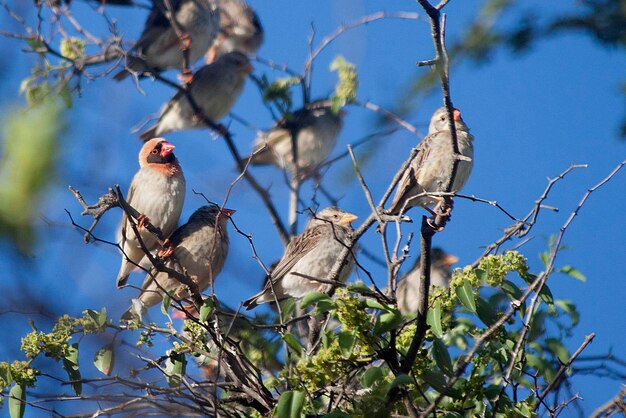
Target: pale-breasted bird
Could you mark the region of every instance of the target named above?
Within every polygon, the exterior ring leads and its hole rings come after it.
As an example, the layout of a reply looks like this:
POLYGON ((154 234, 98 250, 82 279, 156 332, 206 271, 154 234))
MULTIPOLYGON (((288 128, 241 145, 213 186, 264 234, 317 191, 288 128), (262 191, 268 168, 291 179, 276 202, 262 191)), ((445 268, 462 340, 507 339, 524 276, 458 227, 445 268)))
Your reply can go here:
POLYGON ((183 69, 184 65, 183 45, 188 47, 189 66, 205 54, 216 38, 219 28, 219 15, 214 0, 169 0, 173 12, 172 16, 181 31, 182 39, 180 39, 168 16, 169 12, 164 0, 154 0, 151 11, 145 23, 142 34, 129 53, 126 62, 127 68, 115 75, 113 79, 122 80, 131 74, 129 70, 140 73, 150 71, 161 71, 166 69, 175 68, 183 69))
MULTIPOLYGON (((138 222, 140 236, 147 249, 151 251, 157 248, 158 244, 157 238, 145 228, 141 228, 144 217, 161 230, 164 239, 170 236, 176 227, 182 210, 185 194, 185 179, 178 161, 173 152, 174 146, 162 138, 153 138, 144 144, 139 154, 139 171, 135 174, 126 197, 127 202, 142 215, 138 222)), ((124 253, 117 279, 117 287, 125 285, 129 275, 143 259, 145 255, 126 215, 124 213, 119 233, 120 245, 124 253)))
MULTIPOLYGON (((223 267, 228 253, 229 243, 227 228, 227 223, 234 210, 211 205, 200 207, 190 217, 187 223, 179 227, 169 238, 169 243, 173 251, 171 255, 167 256, 166 267, 181 273, 185 272, 198 286, 200 293, 213 283, 223 267)), ((162 299, 165 290, 179 300, 190 297, 188 288, 175 278, 164 272, 159 272, 153 268, 145 279, 139 296, 135 301, 147 308, 159 303, 162 299)), ((130 319, 133 315, 132 307, 123 315, 121 319, 130 319)))
MULTIPOLYGON (((404 314, 416 313, 418 306, 418 288, 421 280, 420 273, 421 257, 418 257, 413 267, 399 281, 396 293, 397 301, 400 312, 404 314)), ((433 248, 431 252, 430 281, 431 286, 442 287, 449 287, 451 276, 451 266, 458 262, 458 257, 445 253, 441 248, 433 248)))
POLYGON ((234 51, 238 51, 248 55, 253 54, 257 51, 263 42, 264 34, 264 30, 256 13, 244 0, 218 0, 218 8, 220 15, 220 25, 219 32, 216 39, 213 44, 209 49, 205 57, 207 63, 212 63, 220 56, 228 52, 234 51))
MULTIPOLYGON (((414 206, 430 207, 441 200, 434 197, 424 196, 416 197, 425 192, 444 192, 449 180, 448 176, 455 158, 451 142, 448 114, 444 106, 435 111, 431 119, 428 134, 417 147, 417 154, 399 181, 395 196, 389 209, 390 213, 396 214, 405 211, 414 206)), ((458 109, 454 109, 453 113, 459 150, 460 154, 470 160, 460 160, 451 190, 452 193, 460 191, 470 176, 473 164, 473 136, 464 122, 458 109)))
MULTIPOLYGON (((216 124, 229 113, 242 91, 246 77, 252 71, 252 67, 247 57, 239 52, 230 52, 222 56, 213 63, 202 67, 194 76, 188 90, 199 111, 203 115, 216 124)), ((183 91, 178 91, 174 97, 165 104, 161 110, 159 118, 156 124, 141 135, 143 139, 164 134, 168 132, 205 127, 201 115, 197 114, 183 91)))
MULTIPOLYGON (((353 230, 351 224, 358 217, 335 207, 329 207, 314 215, 303 232, 299 235, 293 238, 286 248, 283 256, 271 273, 264 288, 261 292, 244 302, 244 306, 249 310, 262 303, 280 301, 290 297, 300 298, 313 291, 326 291, 332 286, 315 280, 315 278, 326 279, 342 251, 349 243, 349 236, 353 230)), ((356 264, 351 253, 347 258, 341 270, 338 279, 339 283, 345 281, 356 264)))
POLYGON ((251 155, 251 164, 256 165, 272 164, 280 168, 294 172, 292 141, 291 136, 293 131, 296 135, 296 148, 299 174, 305 177, 315 174, 317 167, 326 160, 335 146, 342 127, 342 118, 345 112, 341 109, 336 113, 332 111, 330 100, 318 100, 293 113, 292 117, 288 119, 282 119, 271 129, 260 134, 253 143, 253 151, 251 155))

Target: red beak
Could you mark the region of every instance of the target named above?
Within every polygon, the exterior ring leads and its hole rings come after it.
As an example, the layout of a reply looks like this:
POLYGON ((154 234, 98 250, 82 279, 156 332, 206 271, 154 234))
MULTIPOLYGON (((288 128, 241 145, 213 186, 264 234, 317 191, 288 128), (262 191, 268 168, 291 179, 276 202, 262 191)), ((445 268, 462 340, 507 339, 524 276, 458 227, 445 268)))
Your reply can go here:
POLYGON ((225 208, 221 208, 220 211, 220 213, 228 217, 231 217, 236 211, 237 210, 225 208))
POLYGON ((454 109, 453 112, 453 119, 456 121, 460 121, 461 119, 461 113, 458 109, 454 109))
POLYGON ((163 157, 165 157, 168 155, 172 153, 175 148, 175 146, 171 144, 166 141, 163 141, 161 144, 161 154, 159 154, 163 157))

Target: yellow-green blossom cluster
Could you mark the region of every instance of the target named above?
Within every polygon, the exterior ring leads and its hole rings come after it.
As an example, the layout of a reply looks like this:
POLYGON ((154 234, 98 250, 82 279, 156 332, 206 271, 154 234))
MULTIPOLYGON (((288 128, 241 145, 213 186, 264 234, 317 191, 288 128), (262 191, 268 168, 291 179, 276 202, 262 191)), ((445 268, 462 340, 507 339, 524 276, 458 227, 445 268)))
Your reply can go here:
POLYGON ((0 362, 0 393, 10 386, 11 382, 4 379, 5 377, 24 386, 33 387, 36 381, 36 377, 40 374, 39 370, 30 367, 30 362, 26 361, 15 361, 12 363, 4 362, 0 362))

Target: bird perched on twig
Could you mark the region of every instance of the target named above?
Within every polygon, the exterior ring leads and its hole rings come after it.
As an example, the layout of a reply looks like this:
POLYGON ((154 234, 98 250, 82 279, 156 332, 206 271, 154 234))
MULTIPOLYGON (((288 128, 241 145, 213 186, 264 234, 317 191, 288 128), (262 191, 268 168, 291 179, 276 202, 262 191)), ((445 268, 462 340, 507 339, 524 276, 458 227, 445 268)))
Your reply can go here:
MULTIPOLYGON (((416 206, 428 207, 440 202, 437 197, 427 196, 416 197, 424 192, 444 192, 447 185, 451 166, 454 162, 455 158, 451 142, 448 114, 444 106, 435 111, 430 122, 428 135, 421 141, 417 148, 417 154, 398 183, 396 194, 388 211, 393 214, 403 213, 410 208, 416 206)), ((460 154, 468 160, 459 161, 455 178, 450 191, 455 192, 460 191, 470 176, 473 164, 473 136, 464 122, 458 109, 454 109, 453 113, 459 150, 460 154)))
MULTIPOLYGON (((358 217, 335 207, 329 207, 314 215, 303 232, 291 240, 287 246, 283 256, 271 273, 269 279, 261 292, 244 302, 244 306, 249 310, 262 303, 280 301, 289 297, 300 298, 313 291, 328 291, 332 285, 316 281, 315 278, 326 279, 341 252, 349 243, 349 236, 353 230, 351 224, 358 217)), ((355 263, 353 256, 349 255, 341 269, 338 279, 339 283, 345 281, 354 267, 355 263)))
MULTIPOLYGON (((420 275, 421 257, 418 257, 414 265, 409 272, 400 279, 396 293, 397 301, 400 312, 404 314, 416 313, 418 308, 418 288, 421 280, 420 275)), ((458 257, 445 253, 441 248, 433 248, 431 252, 430 281, 431 286, 442 287, 449 287, 451 276, 451 266, 458 262, 458 257)))
POLYGON ((261 133, 254 142, 252 154, 248 157, 253 165, 272 164, 282 169, 286 169, 293 173, 295 169, 293 162, 292 133, 295 133, 297 139, 296 146, 299 176, 308 177, 316 174, 318 166, 329 156, 335 146, 337 139, 342 127, 342 119, 345 113, 342 109, 336 113, 331 109, 331 100, 317 100, 294 112, 290 118, 282 118, 271 130, 261 133))
MULTIPOLYGON (((174 146, 162 138, 153 138, 144 144, 139 154, 140 170, 135 174, 126 197, 127 202, 142 215, 138 221, 138 227, 141 238, 147 249, 151 251, 157 248, 159 240, 151 233, 141 227, 146 218, 155 226, 161 229, 164 239, 170 236, 176 227, 182 210, 185 194, 185 178, 178 162, 173 152, 174 146)), ((120 287, 126 284, 128 277, 141 261, 145 255, 125 213, 119 231, 120 245, 124 254, 117 279, 117 286, 120 287)))
POLYGON ((129 53, 126 62, 126 68, 113 77, 117 80, 122 80, 133 72, 141 72, 160 71, 172 68, 184 69, 184 49, 188 50, 189 66, 205 54, 216 38, 219 28, 219 15, 214 0, 153 0, 153 6, 144 26, 142 34, 129 53), (180 39, 169 17, 168 3, 171 7, 172 12, 171 16, 182 33, 180 39))
POLYGON ((213 62, 220 56, 228 52, 234 51, 238 51, 248 55, 256 52, 262 44, 264 36, 264 30, 256 13, 244 0, 218 0, 218 8, 220 16, 220 23, 219 32, 216 39, 205 56, 205 60, 209 64, 213 62))
POLYGON ((216 124, 229 113, 242 91, 246 77, 252 71, 252 67, 247 57, 239 52, 231 52, 222 56, 212 64, 204 66, 196 72, 187 92, 179 91, 162 108, 157 123, 139 136, 144 139, 170 132, 205 127, 202 116, 204 116, 216 124), (186 95, 190 94, 201 115, 193 107, 186 95))
MULTIPOLYGON (((213 282, 222 269, 228 253, 229 243, 227 231, 227 221, 235 211, 231 209, 220 209, 217 205, 199 207, 190 217, 187 223, 178 228, 168 240, 174 252, 168 258, 165 266, 179 272, 185 273, 196 282, 200 291, 204 290, 213 282)), ((134 302, 139 301, 145 309, 161 302, 165 291, 172 294, 177 299, 184 299, 190 296, 188 288, 166 272, 159 272, 154 269, 146 276, 140 295, 134 302)), ((131 319, 133 315, 133 307, 123 315, 121 319, 131 319)))

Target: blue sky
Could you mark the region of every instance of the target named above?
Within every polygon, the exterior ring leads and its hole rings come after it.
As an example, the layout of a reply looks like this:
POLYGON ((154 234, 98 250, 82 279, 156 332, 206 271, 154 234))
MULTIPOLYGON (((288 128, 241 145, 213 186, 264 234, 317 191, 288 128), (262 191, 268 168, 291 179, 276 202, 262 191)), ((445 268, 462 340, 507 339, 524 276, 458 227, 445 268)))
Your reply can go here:
MULTIPOLYGON (((557 233, 586 190, 607 175, 626 155, 626 143, 616 136, 625 108, 618 91, 626 66, 624 51, 602 48, 583 34, 569 34, 542 41, 521 57, 500 50, 486 65, 462 64, 451 72, 452 98, 475 136, 475 169, 463 192, 498 202, 518 218, 526 214, 545 187, 548 177, 554 177, 573 163, 590 165, 587 169, 576 170, 556 186, 546 203, 561 209, 558 213, 543 211, 530 241, 521 248, 536 273, 543 268, 537 254, 545 250, 549 236, 557 233)), ((0 267, 9 272, 0 286, 13 299, 20 299, 17 289, 26 285, 33 294, 48 297, 64 312, 77 315, 84 308, 105 307, 116 316, 124 310, 136 291, 114 289, 119 256, 111 247, 83 244, 81 234, 72 229, 64 209, 68 209, 79 221, 81 208, 65 188, 70 184, 82 191, 88 202, 94 200, 116 182, 126 189, 136 169, 140 143, 130 129, 153 113, 173 94, 171 89, 145 79, 141 84, 147 95, 140 95, 129 80, 121 83, 100 79, 83 82, 83 92, 68 115, 68 128, 61 140, 61 161, 51 187, 42 202, 41 211, 53 224, 38 223, 40 242, 30 258, 17 256, 9 249, 0 254, 0 267)), ((573 265, 587 276, 585 284, 562 275, 553 275, 548 282, 555 297, 573 300, 581 313, 581 322, 567 345, 572 352, 591 331, 598 335, 585 354, 604 354, 610 350, 623 357, 626 335, 623 331, 626 259, 626 171, 592 195, 565 236, 566 249, 559 254, 556 265, 573 265)), ((359 99, 390 107, 417 74, 429 70, 416 68, 414 62, 433 57, 429 24, 425 20, 385 20, 348 32, 329 47, 314 65, 313 98, 330 94, 337 78, 327 67, 337 53, 357 65, 360 80, 359 99)), ((305 61, 311 21, 316 30, 315 44, 342 23, 376 11, 421 11, 414 1, 252 1, 267 32, 259 55, 299 70, 305 61)), ((219 202, 238 173, 223 141, 211 139, 206 130, 167 134, 183 167, 189 189, 183 214, 185 220, 203 201, 191 192, 192 188, 219 202)), ((435 236, 435 244, 460 257, 460 265, 472 263, 511 221, 492 206, 457 199, 453 219, 444 232, 435 236)), ((231 230, 231 253, 215 287, 219 298, 233 306, 259 291, 264 275, 250 253, 247 240, 231 230)), ((261 259, 268 265, 282 254, 280 242, 259 199, 246 183, 236 184, 228 206, 238 210, 234 219, 240 229, 253 235, 261 259)), ((381 194, 416 142, 414 136, 400 132, 380 139, 362 173, 376 200, 381 194)), ((0 104, 4 107, 24 104, 16 89, 34 59, 19 52, 21 43, 4 39, 0 47, 5 57, 1 67, 0 104)), ((324 185, 340 198, 340 206, 365 218, 369 210, 361 188, 350 174, 350 162, 344 159, 325 174, 324 185)), ((376 114, 358 107, 350 107, 335 155, 376 129, 376 114)), ((619 382, 584 376, 574 379, 574 388, 585 400, 581 406, 589 413, 619 390, 619 382)), ((249 81, 233 112, 260 128, 270 127, 271 120, 254 85, 249 81)), ((25 318, 8 315, 2 316, 0 359, 14 358, 19 347, 19 336, 29 329, 25 318)), ((453 40, 476 12, 474 2, 452 1, 447 7, 449 40, 453 40)), ((260 183, 268 185, 282 215, 287 212, 287 193, 281 172, 268 168, 253 170, 260 183)), ((124 37, 135 40, 141 29, 144 11, 109 7, 124 37)), ((425 133, 430 114, 442 103, 439 91, 421 100, 408 119, 425 133)), ((77 17, 93 26, 96 33, 105 29, 99 17, 87 6, 77 1, 71 7, 77 17)), ((255 133, 233 121, 231 128, 241 153, 247 152, 255 133)), ((108 213, 94 232, 102 238, 113 239, 120 213, 108 213)), ((580 7, 575 0, 554 5, 535 0, 526 7, 537 7, 548 14, 580 7)), ((379 251, 380 239, 370 230, 361 243, 371 251, 379 251)), ((378 266, 364 259, 364 263, 382 284, 386 276, 378 266)), ((256 74, 281 75, 256 62, 256 74)), ((0 19, 3 28, 15 29, 4 13, 0 19)), ((303 198, 310 198, 310 184, 303 188, 303 198)), ((130 280, 138 285, 142 279, 139 273, 130 280)))

